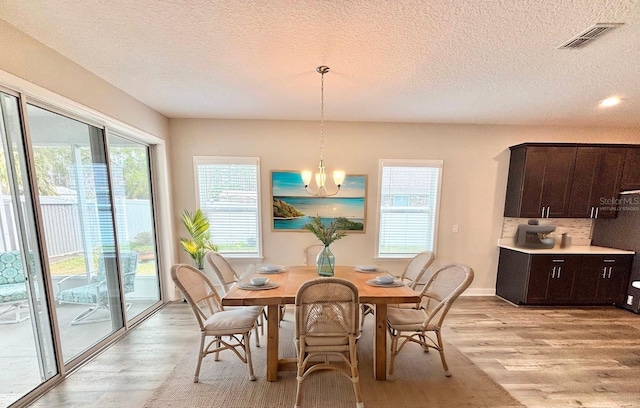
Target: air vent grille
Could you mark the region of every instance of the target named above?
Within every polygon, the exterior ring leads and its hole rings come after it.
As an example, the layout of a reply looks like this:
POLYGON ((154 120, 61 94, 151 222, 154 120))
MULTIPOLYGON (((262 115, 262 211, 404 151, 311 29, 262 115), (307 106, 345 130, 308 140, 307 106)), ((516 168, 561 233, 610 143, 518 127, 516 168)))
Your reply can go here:
POLYGON ((582 47, 591 42, 602 35, 614 29, 623 24, 624 23, 598 23, 571 39, 566 42, 558 47, 558 49, 574 49, 582 47))

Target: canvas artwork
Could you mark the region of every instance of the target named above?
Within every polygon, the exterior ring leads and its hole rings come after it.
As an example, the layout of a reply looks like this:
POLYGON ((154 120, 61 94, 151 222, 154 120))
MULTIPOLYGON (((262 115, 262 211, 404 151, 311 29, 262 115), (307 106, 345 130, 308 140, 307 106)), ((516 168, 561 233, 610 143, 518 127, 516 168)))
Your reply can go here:
POLYGON ((343 217, 349 220, 347 232, 365 232, 365 224, 366 175, 347 175, 338 194, 330 197, 313 197, 306 192, 300 173, 295 171, 272 171, 273 231, 305 231, 302 226, 311 221, 311 217, 320 216, 323 222, 327 224, 338 218, 343 217))

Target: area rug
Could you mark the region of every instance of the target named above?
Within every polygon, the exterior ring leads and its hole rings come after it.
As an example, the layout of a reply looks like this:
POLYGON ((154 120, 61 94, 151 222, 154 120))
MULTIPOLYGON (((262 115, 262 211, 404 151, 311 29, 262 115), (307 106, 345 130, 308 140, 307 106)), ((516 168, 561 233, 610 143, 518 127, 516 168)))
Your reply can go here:
MULTIPOLYGON (((524 407, 452 345, 446 343, 445 352, 452 376, 445 377, 438 353, 433 351, 425 354, 420 347, 414 344, 407 345, 396 359, 395 381, 377 381, 373 378, 372 357, 372 339, 373 319, 367 319, 358 347, 360 381, 365 407, 369 408, 464 407, 524 407)), ((186 354, 152 398, 145 403, 145 407, 197 408, 204 407, 244 408, 248 407, 263 408, 294 407, 296 388, 295 372, 280 373, 278 382, 267 382, 265 378, 265 347, 257 348, 252 338, 252 353, 257 381, 249 381, 247 367, 230 351, 222 353, 218 362, 211 355, 203 361, 198 383, 193 383, 193 376, 197 359, 197 344, 186 354)), ((330 408, 355 407, 355 398, 351 382, 334 371, 320 372, 310 375, 303 385, 303 408, 330 408)), ((280 357, 295 357, 292 335, 293 323, 290 318, 282 322, 280 336, 280 357)), ((266 335, 260 339, 266 344, 266 335)))

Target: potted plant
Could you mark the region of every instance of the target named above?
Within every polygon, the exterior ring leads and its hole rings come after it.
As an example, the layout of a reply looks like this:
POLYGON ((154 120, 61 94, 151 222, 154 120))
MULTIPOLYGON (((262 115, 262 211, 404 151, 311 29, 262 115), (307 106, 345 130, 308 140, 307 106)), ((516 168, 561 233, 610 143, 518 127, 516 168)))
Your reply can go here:
POLYGON ((341 228, 349 221, 345 218, 341 217, 326 225, 322 221, 320 215, 312 218, 312 221, 304 225, 303 228, 312 232, 324 245, 324 249, 318 253, 316 263, 318 274, 322 276, 334 276, 335 258, 329 247, 332 243, 347 235, 341 228))
POLYGON ((188 210, 184 210, 181 216, 182 221, 191 238, 180 237, 180 242, 183 248, 193 259, 198 269, 203 269, 204 265, 204 257, 207 251, 217 251, 217 245, 211 244, 209 230, 210 224, 208 219, 200 209, 197 209, 192 215, 188 210))

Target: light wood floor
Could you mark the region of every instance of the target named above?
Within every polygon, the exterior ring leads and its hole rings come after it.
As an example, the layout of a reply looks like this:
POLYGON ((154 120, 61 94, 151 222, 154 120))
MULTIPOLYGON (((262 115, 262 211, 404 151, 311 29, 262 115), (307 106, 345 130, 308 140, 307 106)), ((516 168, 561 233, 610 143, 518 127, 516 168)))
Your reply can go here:
MULTIPOLYGON (((640 407, 640 315, 614 308, 553 308, 515 307, 495 297, 459 298, 448 317, 444 337, 520 401, 529 407, 640 407)), ((162 383, 189 347, 199 342, 199 334, 189 308, 182 302, 167 306, 106 351, 84 366, 32 405, 36 407, 141 407, 162 383)))

